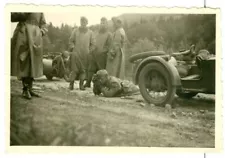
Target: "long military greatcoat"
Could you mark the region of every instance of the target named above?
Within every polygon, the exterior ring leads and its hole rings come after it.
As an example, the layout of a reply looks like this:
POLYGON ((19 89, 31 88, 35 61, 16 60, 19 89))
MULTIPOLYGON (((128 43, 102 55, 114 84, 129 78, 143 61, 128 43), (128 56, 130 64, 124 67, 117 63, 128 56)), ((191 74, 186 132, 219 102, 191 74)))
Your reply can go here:
POLYGON ((46 22, 43 13, 11 13, 11 22, 19 22, 14 32, 13 36, 11 40, 11 75, 14 76, 18 76, 19 78, 24 77, 31 77, 35 78, 39 77, 43 75, 43 68, 42 57, 43 53, 42 46, 42 37, 43 33, 42 31, 45 27, 46 22))
POLYGON ((97 70, 106 69, 107 55, 111 46, 112 39, 112 35, 107 29, 103 30, 104 29, 100 30, 96 36, 96 48, 94 52, 90 54, 90 59, 89 71, 95 72, 97 70))
POLYGON ((87 71, 88 67, 88 56, 89 52, 93 50, 95 45, 95 39, 92 31, 87 28, 79 28, 74 30, 73 31, 69 40, 70 49, 72 49, 71 58, 71 64, 70 62, 71 71, 73 71, 76 73, 82 73, 87 71))
POLYGON ((111 49, 108 54, 107 60, 106 69, 110 76, 114 76, 120 78, 120 79, 124 79, 125 71, 125 57, 124 53, 125 33, 124 29, 121 27, 120 27, 113 33, 111 49))

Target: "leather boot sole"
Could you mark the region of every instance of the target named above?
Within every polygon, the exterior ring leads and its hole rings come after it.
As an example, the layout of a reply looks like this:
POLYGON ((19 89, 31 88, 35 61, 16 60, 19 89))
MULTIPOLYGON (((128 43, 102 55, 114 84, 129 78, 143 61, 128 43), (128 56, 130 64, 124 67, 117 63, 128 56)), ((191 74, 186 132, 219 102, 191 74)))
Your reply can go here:
POLYGON ((23 92, 22 96, 24 96, 22 97, 29 100, 32 99, 31 94, 28 92, 23 92), (26 93, 27 93, 27 94, 26 95, 26 93))
POLYGON ((31 96, 38 97, 42 97, 40 95, 32 91, 30 91, 31 96))
POLYGON ((89 84, 85 84, 84 87, 87 88, 91 88, 91 85, 89 84))

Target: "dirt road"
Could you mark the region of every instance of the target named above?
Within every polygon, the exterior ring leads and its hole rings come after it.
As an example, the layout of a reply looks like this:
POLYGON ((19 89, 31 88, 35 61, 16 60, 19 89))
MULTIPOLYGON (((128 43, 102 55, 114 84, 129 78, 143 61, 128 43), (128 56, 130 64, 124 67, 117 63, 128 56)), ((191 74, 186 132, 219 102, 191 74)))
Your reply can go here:
POLYGON ((178 106, 174 109, 153 106, 146 104, 140 95, 135 96, 131 98, 106 98, 94 96, 91 89, 84 91, 79 91, 77 84, 74 91, 67 90, 68 84, 61 80, 48 81, 44 78, 36 81, 35 84, 42 96, 41 98, 33 98, 29 101, 21 98, 21 83, 15 79, 11 79, 11 145, 66 145, 89 146, 137 146, 160 147, 214 147, 215 133, 215 107, 214 96, 206 95, 201 95, 189 100, 184 100, 177 98, 175 102, 178 106))

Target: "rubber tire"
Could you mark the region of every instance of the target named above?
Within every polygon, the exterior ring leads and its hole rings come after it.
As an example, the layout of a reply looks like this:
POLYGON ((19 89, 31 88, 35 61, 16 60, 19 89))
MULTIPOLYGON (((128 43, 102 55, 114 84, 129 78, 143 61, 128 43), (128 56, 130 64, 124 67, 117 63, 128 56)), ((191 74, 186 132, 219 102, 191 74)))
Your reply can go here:
POLYGON ((153 56, 157 56, 166 55, 166 53, 162 51, 147 51, 149 52, 144 52, 132 55, 129 59, 129 62, 133 63, 134 62, 139 59, 147 58, 148 57, 153 56))
POLYGON ((176 93, 180 98, 189 99, 190 99, 198 94, 197 92, 185 92, 177 91, 176 93))
POLYGON ((166 104, 171 104, 174 99, 176 92, 176 87, 172 85, 172 78, 168 71, 167 70, 161 63, 157 62, 152 62, 154 63, 150 63, 144 66, 140 72, 138 78, 138 83, 142 97, 149 103, 155 104, 157 106, 164 106, 166 104), (144 82, 145 84, 144 78, 145 80, 145 75, 151 70, 155 70, 159 72, 163 75, 164 75, 168 86, 168 90, 166 98, 164 100, 156 101, 152 100, 152 99, 149 95, 146 88, 144 82))
POLYGON ((54 76, 49 75, 45 75, 48 80, 52 81, 53 77, 54 76))

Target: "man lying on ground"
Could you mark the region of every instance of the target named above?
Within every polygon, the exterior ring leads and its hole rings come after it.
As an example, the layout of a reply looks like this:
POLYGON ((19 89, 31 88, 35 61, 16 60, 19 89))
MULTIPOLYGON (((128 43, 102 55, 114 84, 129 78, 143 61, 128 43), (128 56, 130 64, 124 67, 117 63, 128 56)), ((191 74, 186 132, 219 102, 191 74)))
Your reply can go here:
POLYGON ((105 70, 99 70, 93 77, 92 81, 93 83, 93 91, 95 95, 99 95, 101 94, 105 97, 113 97, 128 96, 136 94, 139 94, 139 88, 133 84, 133 83, 126 80, 120 80, 120 79, 113 76, 109 76, 107 71, 105 70))

